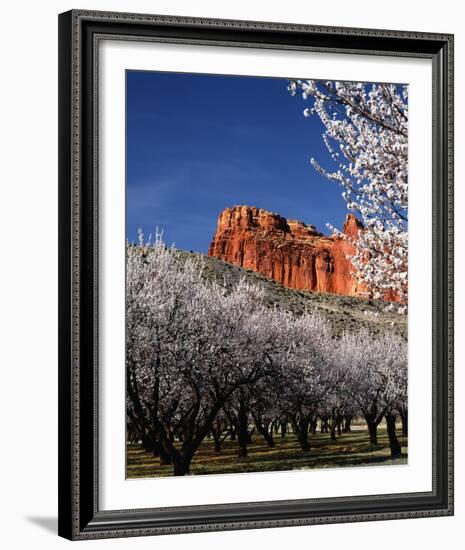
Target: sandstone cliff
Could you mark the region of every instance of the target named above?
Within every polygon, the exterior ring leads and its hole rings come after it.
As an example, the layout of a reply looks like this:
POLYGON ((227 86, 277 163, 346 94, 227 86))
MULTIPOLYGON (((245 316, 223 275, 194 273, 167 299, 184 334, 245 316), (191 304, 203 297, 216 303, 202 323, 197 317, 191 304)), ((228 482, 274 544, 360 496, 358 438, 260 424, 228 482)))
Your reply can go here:
MULTIPOLYGON (((222 211, 219 217, 216 232, 208 251, 209 255, 244 268, 259 272, 289 288, 304 290, 311 290, 353 296, 362 294, 352 274, 353 268, 346 256, 354 253, 352 245, 345 240, 334 236, 328 237, 317 231, 315 227, 296 220, 288 220, 276 214, 255 207, 245 206, 236 206, 222 211)), ((349 214, 344 225, 344 233, 353 237, 363 226, 353 215, 349 214)))

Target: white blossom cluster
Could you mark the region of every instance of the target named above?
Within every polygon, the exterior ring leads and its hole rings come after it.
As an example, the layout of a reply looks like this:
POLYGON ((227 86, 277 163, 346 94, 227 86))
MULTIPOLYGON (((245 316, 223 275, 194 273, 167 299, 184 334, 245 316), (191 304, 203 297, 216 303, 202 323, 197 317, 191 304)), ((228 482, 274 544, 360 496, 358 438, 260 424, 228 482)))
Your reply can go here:
POLYGON ((382 415, 393 407, 395 401, 406 403, 405 385, 394 386, 391 382, 391 369, 401 370, 406 381, 406 342, 393 334, 380 338, 366 333, 336 339, 326 321, 310 311, 299 316, 267 305, 263 288, 241 280, 231 289, 208 279, 202 257, 183 253, 165 245, 158 234, 153 244, 127 245, 127 359, 127 409, 128 429, 138 441, 150 441, 151 449, 172 466, 174 475, 188 474, 192 458, 206 436, 213 435, 218 450, 226 434, 237 434, 241 455, 245 455, 251 431, 256 430, 273 446, 273 426, 290 424, 304 452, 309 449, 309 431, 318 418, 330 425, 332 435, 344 416, 368 415, 369 399, 376 400, 377 414, 382 415))
POLYGON ((311 163, 318 172, 339 183, 343 189, 342 195, 349 210, 358 213, 365 227, 355 238, 346 236, 331 228, 342 237, 353 241, 356 251, 351 260, 361 281, 365 282, 376 298, 395 295, 402 302, 407 302, 408 297, 408 86, 331 81, 295 80, 290 82, 288 89, 293 96, 300 92, 304 100, 312 100, 312 106, 304 110, 305 117, 316 115, 324 125, 323 141, 337 168, 323 168, 316 159, 312 158, 311 163))
POLYGON ((408 362, 406 342, 399 338, 385 333, 374 338, 365 329, 357 333, 347 333, 343 335, 340 343, 335 349, 336 358, 334 362, 335 368, 335 376, 342 395, 348 399, 356 409, 361 411, 367 423, 372 442, 376 443, 376 428, 384 417, 394 411, 404 414, 406 409, 407 395, 407 366, 408 362))

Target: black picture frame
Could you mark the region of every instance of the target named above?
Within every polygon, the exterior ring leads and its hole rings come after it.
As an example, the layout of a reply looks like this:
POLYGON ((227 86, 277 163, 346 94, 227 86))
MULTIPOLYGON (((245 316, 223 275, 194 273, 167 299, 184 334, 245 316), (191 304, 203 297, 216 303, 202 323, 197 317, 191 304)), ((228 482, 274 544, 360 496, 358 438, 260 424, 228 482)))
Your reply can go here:
POLYGON ((73 10, 59 15, 59 534, 71 540, 240 529, 453 515, 453 35, 443 34, 317 26, 73 10), (433 226, 432 258, 433 336, 432 360, 433 366, 433 488, 431 492, 251 503, 193 506, 158 509, 98 511, 97 379, 98 375, 97 246, 98 217, 97 204, 96 80, 98 76, 97 39, 110 35, 115 39, 171 41, 262 48, 279 48, 359 54, 404 56, 431 59, 433 69, 433 226))

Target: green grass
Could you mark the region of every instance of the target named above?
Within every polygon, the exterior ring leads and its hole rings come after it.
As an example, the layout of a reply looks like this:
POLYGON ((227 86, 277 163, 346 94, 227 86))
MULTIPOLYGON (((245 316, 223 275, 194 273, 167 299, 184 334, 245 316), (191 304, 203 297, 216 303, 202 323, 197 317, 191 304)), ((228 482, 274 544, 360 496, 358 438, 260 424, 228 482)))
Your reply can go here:
MULTIPOLYGON (((269 448, 260 436, 256 435, 249 446, 247 458, 238 458, 237 453, 237 442, 228 440, 223 442, 221 452, 215 453, 212 440, 206 439, 199 448, 191 464, 191 475, 278 471, 308 469, 372 466, 407 463, 407 438, 398 435, 402 448, 402 458, 391 459, 387 433, 381 426, 378 430, 378 446, 371 446, 365 429, 356 429, 350 433, 339 436, 336 441, 331 441, 329 435, 317 433, 310 438, 311 449, 308 453, 301 450, 294 436, 290 433, 283 439, 279 435, 275 437, 276 448, 269 448)), ((127 444, 127 478, 164 477, 172 475, 172 466, 160 466, 158 458, 145 451, 137 444, 127 444)))

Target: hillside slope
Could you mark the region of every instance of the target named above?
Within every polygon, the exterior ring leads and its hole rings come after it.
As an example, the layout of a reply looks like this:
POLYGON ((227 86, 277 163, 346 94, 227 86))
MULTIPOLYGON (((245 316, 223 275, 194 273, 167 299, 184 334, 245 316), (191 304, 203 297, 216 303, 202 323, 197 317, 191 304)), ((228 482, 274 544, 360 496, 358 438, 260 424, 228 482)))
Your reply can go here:
MULTIPOLYGON (((230 288, 238 282, 242 276, 248 282, 261 285, 265 291, 267 301, 270 307, 275 306, 299 314, 306 310, 320 313, 330 322, 335 332, 340 333, 344 330, 356 330, 364 327, 375 333, 386 330, 392 331, 407 338, 407 315, 401 315, 395 312, 386 311, 387 306, 386 302, 376 300, 370 303, 362 298, 310 291, 304 291, 287 288, 275 281, 266 277, 260 273, 242 268, 211 256, 201 255, 205 264, 205 275, 208 279, 230 288)), ((189 256, 199 256, 198 254, 179 251, 181 255, 189 256)))

